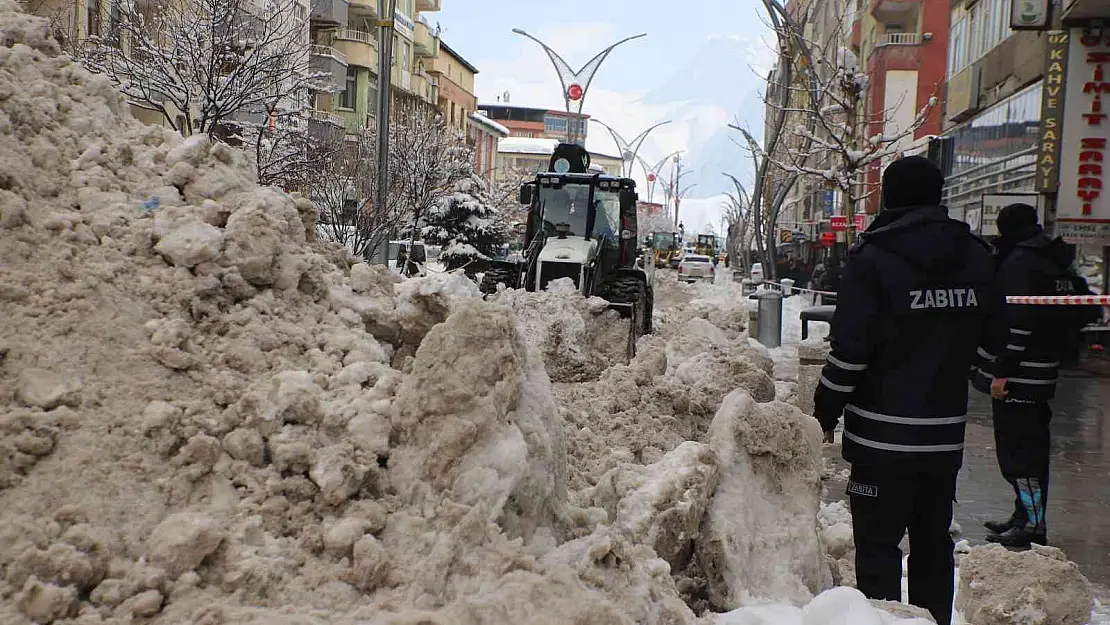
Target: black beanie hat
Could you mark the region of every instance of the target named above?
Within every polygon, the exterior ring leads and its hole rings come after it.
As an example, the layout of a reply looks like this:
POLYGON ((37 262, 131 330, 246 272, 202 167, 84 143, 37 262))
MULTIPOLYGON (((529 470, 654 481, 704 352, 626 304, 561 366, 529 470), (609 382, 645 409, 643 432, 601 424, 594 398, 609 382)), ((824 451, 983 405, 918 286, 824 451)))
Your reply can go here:
POLYGON ((928 159, 920 156, 908 156, 895 161, 888 166, 882 175, 882 188, 883 208, 894 209, 918 206, 937 206, 941 204, 944 177, 940 169, 928 159))
POLYGON ((997 227, 1000 236, 1007 238, 1023 234, 1033 226, 1037 224, 1038 217, 1036 209, 1032 206, 1022 203, 1015 203, 1004 207, 999 213, 997 219, 997 227))

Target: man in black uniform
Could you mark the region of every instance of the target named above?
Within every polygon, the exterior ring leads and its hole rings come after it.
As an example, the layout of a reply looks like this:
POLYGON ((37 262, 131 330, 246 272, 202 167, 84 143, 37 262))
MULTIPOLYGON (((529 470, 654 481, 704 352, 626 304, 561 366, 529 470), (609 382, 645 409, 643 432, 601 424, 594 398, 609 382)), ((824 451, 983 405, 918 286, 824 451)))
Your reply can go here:
POLYGON ((950 218, 940 203, 944 177, 937 167, 922 157, 908 157, 892 163, 884 173, 882 187, 884 209, 851 252, 840 284, 832 331, 832 348, 815 395, 815 413, 830 444, 840 417, 844 413, 843 456, 852 466, 848 488, 856 549, 857 588, 870 598, 897 601, 901 599, 902 553, 899 544, 907 530, 910 538, 909 601, 930 611, 939 624, 950 624, 954 587, 953 543, 949 533, 958 471, 961 465, 968 396, 967 372, 973 361, 988 315, 992 269, 988 246, 971 234, 966 224, 950 218))
MULTIPOLYGON (((1032 543, 1047 544, 1046 509, 1049 478, 1050 422, 1052 413, 1048 402, 1054 397, 1060 364, 1077 348, 1075 340, 1082 326, 1098 317, 1097 307, 1010 305, 999 299, 995 310, 1000 312, 993 321, 973 377, 975 388, 992 395, 996 452, 1003 477, 1011 484, 1015 493, 1014 510, 1009 520, 985 523, 991 533, 986 540, 1007 546, 1028 548, 1032 543)), ((995 292, 1000 295, 1082 295, 1091 293, 1084 280, 1071 269, 1076 251, 1061 239, 1048 237, 1037 223, 1037 210, 1027 204, 1013 204, 1002 209, 997 219, 999 238, 996 242, 996 265, 995 292)))

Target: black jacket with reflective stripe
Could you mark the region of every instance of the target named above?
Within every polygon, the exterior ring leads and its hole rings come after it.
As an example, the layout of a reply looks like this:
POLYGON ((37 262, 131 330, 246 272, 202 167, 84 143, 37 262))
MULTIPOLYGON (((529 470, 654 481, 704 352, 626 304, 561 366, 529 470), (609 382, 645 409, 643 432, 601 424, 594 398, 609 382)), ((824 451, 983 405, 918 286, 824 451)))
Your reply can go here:
POLYGON ((973 385, 978 390, 988 394, 991 381, 996 377, 1007 378, 1008 397, 1022 401, 1047 401, 1053 398, 1064 348, 1073 343, 1071 336, 1087 321, 1084 317, 1099 313, 1097 306, 1087 309, 1065 306, 1036 306, 1005 303, 1005 295, 1080 295, 1090 293, 1084 282, 1069 269, 1075 257, 1074 249, 1058 238, 1052 238, 1035 228, 1030 237, 999 260, 994 289, 997 298, 995 308, 998 313, 991 321, 972 374, 973 385))
POLYGON ((845 417, 844 457, 851 463, 949 472, 961 466, 967 406, 967 377, 993 300, 990 291, 992 268, 988 246, 971 234, 966 223, 950 219, 942 206, 884 211, 853 248, 838 293, 838 303, 832 326, 832 349, 815 394, 815 414, 826 431, 835 427, 842 413, 845 417))

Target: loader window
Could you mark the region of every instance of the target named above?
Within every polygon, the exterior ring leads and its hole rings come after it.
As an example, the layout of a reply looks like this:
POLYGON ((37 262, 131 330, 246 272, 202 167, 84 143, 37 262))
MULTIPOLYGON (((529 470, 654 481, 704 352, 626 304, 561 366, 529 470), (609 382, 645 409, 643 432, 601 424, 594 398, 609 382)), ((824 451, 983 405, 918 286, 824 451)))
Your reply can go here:
POLYGON ((621 229, 619 193, 600 191, 595 191, 595 199, 599 202, 598 213, 595 223, 594 234, 610 239, 619 238, 621 229))
POLYGON ((582 237, 586 235, 586 229, 590 188, 586 185, 578 185, 568 184, 561 188, 541 187, 539 191, 539 197, 543 212, 543 226, 546 234, 550 236, 556 233, 555 225, 561 223, 569 224, 569 235, 582 237))

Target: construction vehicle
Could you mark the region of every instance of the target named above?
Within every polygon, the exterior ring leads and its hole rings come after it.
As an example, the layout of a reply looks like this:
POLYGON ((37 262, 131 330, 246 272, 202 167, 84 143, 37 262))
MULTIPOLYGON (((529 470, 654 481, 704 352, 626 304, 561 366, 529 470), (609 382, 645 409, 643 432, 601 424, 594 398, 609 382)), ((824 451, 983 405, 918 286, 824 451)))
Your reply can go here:
POLYGON ((716 239, 715 235, 697 235, 694 247, 694 252, 695 254, 707 256, 711 258, 716 256, 716 239))
POLYGON ((584 296, 599 296, 632 322, 629 337, 629 356, 633 355, 636 338, 652 330, 653 276, 637 265, 640 243, 637 239, 637 196, 634 180, 609 176, 590 171, 590 156, 583 146, 565 143, 557 145, 549 163, 549 171, 538 173, 533 181, 525 183, 520 190, 520 203, 529 206, 522 261, 493 261, 479 286, 484 294, 496 293, 499 284, 531 291, 544 290, 553 279, 570 278, 584 296))
POLYGON ((672 259, 678 255, 679 247, 679 236, 677 232, 655 232, 652 238, 652 247, 654 254, 654 263, 657 268, 663 268, 669 266, 672 259))

